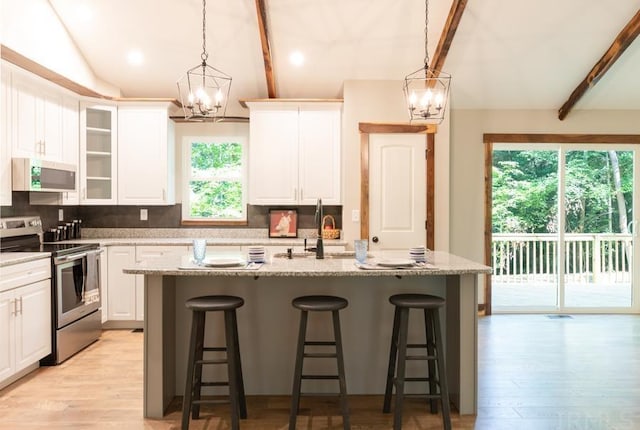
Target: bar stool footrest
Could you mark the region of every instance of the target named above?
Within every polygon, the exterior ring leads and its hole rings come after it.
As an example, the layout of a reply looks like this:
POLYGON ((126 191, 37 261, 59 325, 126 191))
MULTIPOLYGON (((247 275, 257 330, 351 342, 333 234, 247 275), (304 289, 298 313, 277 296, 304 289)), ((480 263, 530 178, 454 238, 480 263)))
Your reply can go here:
POLYGON ((339 379, 339 375, 301 375, 302 380, 303 379, 320 380, 337 380, 339 379))
POLYGON ((305 353, 304 352, 303 357, 308 358, 306 357, 313 358, 336 358, 338 354, 334 353, 305 353))

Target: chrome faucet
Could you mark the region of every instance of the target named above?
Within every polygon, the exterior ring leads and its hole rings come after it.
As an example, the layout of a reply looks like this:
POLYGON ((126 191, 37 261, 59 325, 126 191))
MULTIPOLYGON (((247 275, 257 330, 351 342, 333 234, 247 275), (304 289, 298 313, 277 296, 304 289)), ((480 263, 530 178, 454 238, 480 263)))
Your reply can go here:
POLYGON ((315 252, 316 252, 316 259, 324 259, 324 254, 322 234, 323 210, 322 202, 321 199, 318 199, 316 208, 315 217, 315 221, 317 228, 317 240, 315 252))

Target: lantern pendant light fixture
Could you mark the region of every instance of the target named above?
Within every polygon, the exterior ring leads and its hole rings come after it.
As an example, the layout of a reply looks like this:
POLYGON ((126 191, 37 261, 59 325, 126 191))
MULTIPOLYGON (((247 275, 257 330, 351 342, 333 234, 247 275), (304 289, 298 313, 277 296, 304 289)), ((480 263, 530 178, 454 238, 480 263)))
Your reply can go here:
POLYGON ((230 90, 232 79, 229 75, 207 64, 208 54, 206 48, 206 0, 203 0, 202 18, 202 46, 201 63, 190 69, 186 73, 177 83, 180 100, 184 111, 185 120, 206 121, 204 120, 218 121, 224 118, 230 90))
POLYGON ((441 71, 435 70, 429 67, 428 42, 428 0, 425 0, 425 43, 424 47, 425 51, 424 64, 422 68, 406 76, 404 82, 404 88, 405 98, 410 116, 410 121, 419 121, 437 124, 443 121, 446 109, 446 104, 449 97, 449 90, 451 75, 441 71))

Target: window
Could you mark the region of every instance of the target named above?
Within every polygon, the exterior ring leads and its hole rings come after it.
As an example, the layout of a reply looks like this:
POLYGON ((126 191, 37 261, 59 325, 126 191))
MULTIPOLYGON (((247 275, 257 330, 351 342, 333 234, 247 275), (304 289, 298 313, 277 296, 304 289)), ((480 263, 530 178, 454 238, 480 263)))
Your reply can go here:
POLYGON ((224 137, 185 137, 183 141, 183 178, 182 215, 183 221, 246 221, 246 139, 242 137, 224 137))

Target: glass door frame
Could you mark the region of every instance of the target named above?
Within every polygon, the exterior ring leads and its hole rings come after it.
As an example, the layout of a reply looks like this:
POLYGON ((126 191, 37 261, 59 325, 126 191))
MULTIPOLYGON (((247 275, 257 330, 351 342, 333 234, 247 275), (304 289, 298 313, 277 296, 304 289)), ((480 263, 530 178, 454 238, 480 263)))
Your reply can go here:
MULTIPOLYGON (((564 290, 560 287, 561 296, 557 307, 537 310, 521 308, 510 312, 517 313, 575 313, 640 313, 640 240, 638 231, 640 227, 640 161, 640 135, 574 135, 528 134, 484 134, 483 139, 485 146, 485 264, 491 266, 492 214, 492 181, 493 149, 530 150, 562 150, 558 162, 564 172, 565 151, 571 150, 594 151, 611 150, 634 151, 633 213, 632 227, 633 243, 632 289, 631 306, 620 308, 564 308, 564 290)), ((491 275, 486 275, 484 284, 485 302, 484 309, 486 315, 493 314, 491 296, 491 275)), ((564 177, 559 177, 561 194, 557 197, 564 202, 564 177)), ((562 223, 559 229, 562 236, 564 235, 564 217, 562 217, 562 223)), ((500 311, 505 313, 509 311, 500 311)))

